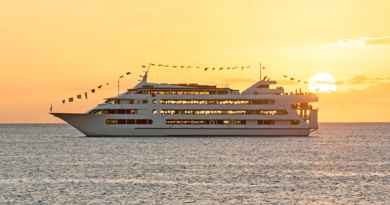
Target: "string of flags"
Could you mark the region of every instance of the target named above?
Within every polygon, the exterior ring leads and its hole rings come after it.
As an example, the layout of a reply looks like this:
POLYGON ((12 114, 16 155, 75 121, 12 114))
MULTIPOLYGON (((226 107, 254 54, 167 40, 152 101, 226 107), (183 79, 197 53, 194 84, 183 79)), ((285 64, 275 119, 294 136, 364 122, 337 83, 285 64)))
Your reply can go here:
MULTIPOLYGON (((72 103, 73 102, 77 99, 77 100, 88 99, 89 94, 93 94, 97 92, 103 88, 103 87, 108 86, 111 84, 108 82, 105 83, 101 84, 97 86, 96 87, 82 93, 77 94, 75 97, 69 97, 62 100, 61 102, 64 104, 68 102, 68 103, 72 103)), ((124 74, 119 76, 119 79, 123 78, 131 74, 131 72, 127 72, 124 74)))
POLYGON ((150 63, 147 65, 142 65, 142 68, 158 67, 159 68, 171 68, 190 69, 197 69, 205 71, 212 71, 219 70, 217 71, 226 70, 241 70, 248 69, 252 66, 247 65, 235 66, 212 66, 186 65, 178 65, 170 64, 172 65, 166 64, 162 64, 150 63))
POLYGON ((296 82, 296 83, 303 84, 308 84, 308 81, 304 81, 299 79, 297 79, 293 77, 285 75, 283 75, 282 78, 285 79, 296 82))

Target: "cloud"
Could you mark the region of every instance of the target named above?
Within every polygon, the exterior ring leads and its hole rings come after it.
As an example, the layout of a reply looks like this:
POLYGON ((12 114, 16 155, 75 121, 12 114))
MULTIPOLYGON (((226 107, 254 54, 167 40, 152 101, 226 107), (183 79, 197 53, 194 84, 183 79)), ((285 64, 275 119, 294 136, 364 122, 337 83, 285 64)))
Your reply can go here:
POLYGON ((367 46, 373 46, 386 45, 390 45, 390 36, 384 36, 380 37, 362 37, 351 39, 346 39, 338 40, 337 42, 333 43, 330 44, 331 47, 351 48, 363 48, 367 46))
POLYGON ((360 84, 375 84, 389 81, 390 80, 390 76, 380 77, 375 77, 363 75, 357 75, 346 81, 347 84, 355 84, 353 85, 360 84))
POLYGON ((385 36, 385 37, 369 38, 366 39, 366 43, 372 45, 390 45, 390 36, 385 36))

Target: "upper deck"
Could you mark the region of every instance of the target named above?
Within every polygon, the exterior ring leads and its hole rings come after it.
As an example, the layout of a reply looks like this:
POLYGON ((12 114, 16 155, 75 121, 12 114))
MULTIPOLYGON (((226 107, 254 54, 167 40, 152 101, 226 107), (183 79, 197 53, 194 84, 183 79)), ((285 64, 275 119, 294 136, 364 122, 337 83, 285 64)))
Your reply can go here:
POLYGON ((235 94, 239 94, 239 91, 228 88, 220 88, 214 85, 207 85, 193 84, 195 83, 189 84, 165 84, 149 83, 145 83, 141 86, 137 86, 132 89, 128 89, 127 94, 138 94, 161 95, 197 95, 201 94, 208 95, 216 95, 235 94))
MULTIPOLYGON (((127 104, 148 104, 144 102, 158 102, 164 104, 164 102, 171 102, 168 104, 174 104, 177 106, 181 104, 186 105, 196 104, 204 106, 216 104, 225 105, 241 106, 246 105, 253 105, 258 103, 252 103, 258 100, 264 100, 273 104, 289 104, 315 102, 318 101, 317 96, 311 93, 298 92, 290 93, 285 92, 283 87, 272 88, 272 85, 276 84, 276 82, 265 78, 257 82, 242 92, 234 89, 223 87, 223 88, 212 85, 203 85, 194 83, 186 84, 177 84, 153 83, 147 82, 147 75, 146 73, 141 82, 137 84, 134 88, 130 89, 120 95, 113 97, 107 99, 106 103, 111 104, 121 104, 122 100, 127 104), (136 102, 143 102, 141 103, 134 103, 136 102)), ((260 103, 265 105, 270 103, 260 103)))

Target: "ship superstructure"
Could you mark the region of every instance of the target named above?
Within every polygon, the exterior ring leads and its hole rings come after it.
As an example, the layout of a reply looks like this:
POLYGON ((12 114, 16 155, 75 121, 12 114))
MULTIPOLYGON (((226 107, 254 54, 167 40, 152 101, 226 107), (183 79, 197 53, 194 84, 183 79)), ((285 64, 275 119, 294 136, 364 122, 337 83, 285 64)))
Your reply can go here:
POLYGON ((105 102, 85 113, 51 113, 67 122, 87 136, 307 136, 318 127, 317 116, 318 110, 313 108, 311 103, 318 101, 318 97, 311 93, 296 92, 287 94, 282 87, 271 88, 276 82, 266 78, 260 80, 242 92, 229 88, 222 88, 211 85, 189 84, 174 84, 150 83, 147 79, 148 73, 146 72, 141 81, 133 88, 115 97, 108 98, 105 102))

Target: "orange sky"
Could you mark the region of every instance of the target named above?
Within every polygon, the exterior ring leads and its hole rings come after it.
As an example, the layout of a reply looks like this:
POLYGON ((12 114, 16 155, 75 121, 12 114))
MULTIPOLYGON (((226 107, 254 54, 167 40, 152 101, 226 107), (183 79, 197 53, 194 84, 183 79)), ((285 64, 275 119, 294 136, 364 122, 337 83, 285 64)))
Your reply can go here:
MULTIPOLYGON (((302 0, 287 1, 277 0, 213 0, 182 1, 178 0, 156 1, 136 1, 122 0, 112 1, 86 0, 82 1, 70 0, 65 1, 39 0, 33 1, 15 0, 11 1, 0 1, 0 85, 2 96, 0 103, 0 123, 21 122, 60 122, 47 114, 50 103, 54 104, 54 111, 85 111, 101 100, 116 93, 115 87, 110 87, 91 98, 88 102, 80 102, 70 105, 59 105, 63 97, 72 96, 106 81, 113 82, 123 72, 132 71, 136 74, 122 82, 129 86, 134 85, 141 70, 140 65, 150 62, 169 64, 210 65, 255 65, 259 60, 267 65, 266 74, 277 80, 285 73, 306 80, 317 72, 330 72, 338 81, 338 92, 331 94, 320 94, 320 121, 390 121, 390 92, 390 37, 390 27, 384 23, 390 21, 390 2, 385 0, 332 0, 324 1, 302 0)), ((151 70, 151 80, 158 82, 194 82, 224 85, 242 89, 254 82, 258 75, 256 69, 226 72, 169 71, 151 70)))

